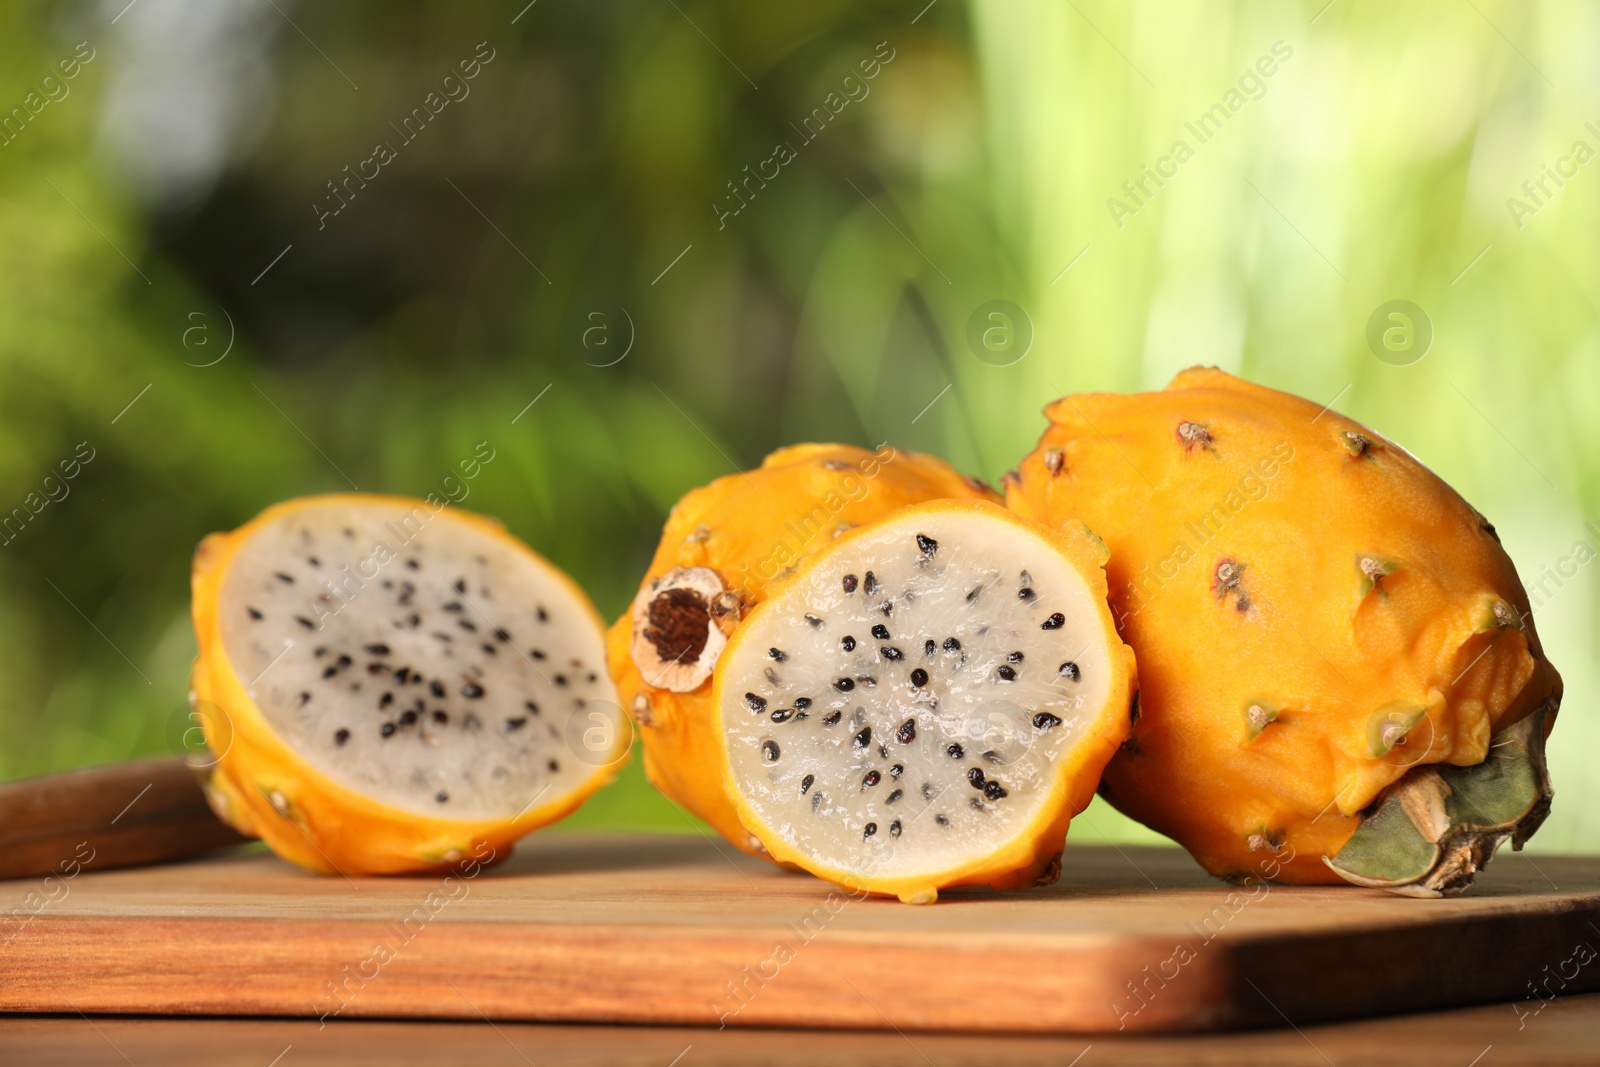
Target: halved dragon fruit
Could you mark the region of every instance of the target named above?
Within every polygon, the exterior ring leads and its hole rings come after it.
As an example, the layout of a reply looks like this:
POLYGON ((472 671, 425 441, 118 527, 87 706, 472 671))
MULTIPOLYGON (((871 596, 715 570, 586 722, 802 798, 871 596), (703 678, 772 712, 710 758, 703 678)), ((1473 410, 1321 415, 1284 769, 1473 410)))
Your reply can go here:
POLYGON ((773 856, 846 886, 918 903, 934 901, 941 888, 965 885, 1017 887, 1055 880, 1069 820, 1090 801, 1102 769, 1127 735, 1135 682, 1133 654, 1117 637, 1107 605, 1104 546, 1081 525, 1056 532, 983 501, 942 501, 905 508, 839 538, 750 614, 723 652, 716 668, 714 705, 724 749, 724 781, 743 822, 773 856))
POLYGON ((237 531, 208 537, 196 553, 192 608, 201 651, 193 670, 193 696, 217 761, 206 786, 219 817, 306 868, 350 874, 416 870, 501 855, 515 837, 568 813, 619 770, 632 739, 604 664, 603 623, 578 586, 490 519, 408 498, 354 494, 297 499, 275 506, 237 531))

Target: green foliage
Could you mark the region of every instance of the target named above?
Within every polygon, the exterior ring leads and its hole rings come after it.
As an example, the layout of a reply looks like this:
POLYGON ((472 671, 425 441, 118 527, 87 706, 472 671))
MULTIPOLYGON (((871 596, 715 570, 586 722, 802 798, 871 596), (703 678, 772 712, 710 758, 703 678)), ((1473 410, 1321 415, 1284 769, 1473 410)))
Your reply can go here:
MULTIPOLYGON (((96 458, 0 552, 0 776, 17 776, 163 750, 192 654, 184 573, 195 542, 285 496, 346 488, 426 494, 482 439, 498 452, 468 498, 575 575, 609 617, 626 605, 672 500, 795 439, 833 439, 927 449, 994 480, 1035 442, 1043 403, 1063 392, 1159 387, 1179 367, 1205 361, 1335 405, 1420 454, 1493 520, 1536 594, 1540 632, 1569 687, 1551 770, 1565 801, 1589 790, 1596 579, 1587 562, 1565 574, 1600 490, 1596 311, 1600 165, 1586 163, 1519 220, 1506 202, 1584 141, 1600 150, 1600 109, 1587 82, 1600 23, 1584 4, 1270 5, 1234 0, 1188 5, 976 0, 970 5, 645 3, 282 5, 245 24, 264 49, 269 79, 221 123, 230 147, 215 182, 161 201, 135 180, 125 144, 166 146, 133 112, 160 4, 147 0, 112 26, 88 8, 39 2, 0 9, 0 108, 18 104, 83 39, 97 56, 0 154, 0 512, 23 503, 86 440, 96 458), (1373 309, 1394 298, 1415 301, 1432 321, 1432 350, 1410 366, 1380 361, 1365 340, 1373 309), (1032 326, 1026 357, 972 351, 968 320, 995 299, 1020 305, 1032 326), (495 57, 410 143, 395 127, 485 40, 495 57), (1187 130, 1281 42, 1291 50, 1204 142, 1187 130), (318 204, 382 141, 397 154, 319 229, 318 204), (1160 186, 1125 192, 1182 139, 1192 152, 1160 186), (734 191, 784 144, 794 159, 734 191), (860 64, 892 52, 868 80, 860 64)), ((581 824, 681 826, 635 768, 577 817, 581 824)), ((190 84, 190 103, 223 97, 236 40, 157 64, 190 84)), ((1537 845, 1565 849, 1600 845, 1589 804, 1559 802, 1537 845)), ((1096 807, 1087 834, 1138 840, 1142 831, 1096 807)))

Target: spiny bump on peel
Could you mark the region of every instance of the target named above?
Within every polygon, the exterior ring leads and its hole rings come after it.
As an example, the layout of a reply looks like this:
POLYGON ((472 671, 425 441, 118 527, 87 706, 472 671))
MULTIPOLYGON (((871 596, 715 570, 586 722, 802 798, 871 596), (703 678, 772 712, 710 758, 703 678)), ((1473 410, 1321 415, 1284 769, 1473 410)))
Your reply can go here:
POLYGON ((1224 601, 1230 594, 1236 597, 1235 606, 1237 611, 1242 614, 1250 610, 1251 600, 1243 584, 1245 564, 1230 558, 1224 558, 1214 567, 1211 587, 1213 594, 1218 601, 1224 601))
POLYGON ((1393 701, 1374 711, 1369 718, 1367 734, 1369 752, 1374 758, 1388 755, 1397 745, 1405 744, 1412 729, 1425 717, 1426 709, 1421 706, 1403 701, 1393 701))
POLYGON ((1207 426, 1198 422, 1185 420, 1178 423, 1175 431, 1177 438, 1187 452, 1191 452, 1198 448, 1210 450, 1213 443, 1213 438, 1207 426))
POLYGON ((1058 448, 1046 448, 1042 454, 1044 465, 1052 476, 1059 476, 1066 470, 1065 450, 1058 448))
POLYGON ((1272 723, 1278 719, 1281 710, 1275 705, 1263 700, 1253 700, 1246 703, 1244 711, 1247 739, 1253 741, 1272 723))
POLYGON ((1363 597, 1381 587, 1382 579, 1395 573, 1402 565, 1398 559, 1369 553, 1361 553, 1356 556, 1356 564, 1360 579, 1360 592, 1363 597))
POLYGON ((1368 455, 1373 446, 1371 439, 1358 431, 1346 430, 1340 433, 1341 444, 1350 454, 1352 458, 1358 458, 1368 455))

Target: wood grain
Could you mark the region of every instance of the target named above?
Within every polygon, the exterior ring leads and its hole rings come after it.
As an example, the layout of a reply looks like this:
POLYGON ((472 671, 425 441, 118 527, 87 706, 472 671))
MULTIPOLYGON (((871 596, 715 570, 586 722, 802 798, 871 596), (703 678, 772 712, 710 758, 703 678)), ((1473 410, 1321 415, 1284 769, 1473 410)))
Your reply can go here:
MULTIPOLYGON (((65 884, 69 891, 0 939, 0 1009, 9 1011, 439 1018, 742 1026, 1041 1032, 1166 1031, 1272 1026, 1526 997, 1531 982, 1553 981, 1552 993, 1600 990, 1600 961, 1573 964, 1579 946, 1599 944, 1600 860, 1502 855, 1468 897, 1429 902, 1352 888, 1231 887, 1211 880, 1177 849, 1070 848, 1059 885, 1025 893, 961 892, 930 908, 854 898, 808 876, 781 872, 699 837, 546 834, 532 839, 511 861, 468 878, 341 879, 311 876, 265 855, 236 856, 143 870, 86 872, 65 884)), ((0 912, 11 911, 34 887, 25 882, 0 886, 0 912)))
POLYGON ((1023 1067, 1109 1067, 1133 1063, 1151 1067, 1326 1067, 1330 1064, 1375 1067, 1490 1067, 1508 1064, 1600 1064, 1600 995, 1555 999, 1535 1018, 1519 1017, 1513 1005, 1497 1004, 1442 1012, 1245 1033, 1172 1036, 1141 1035, 1033 1036, 688 1028, 465 1022, 266 1020, 20 1017, 0 1018, 0 1062, 43 1067, 270 1067, 347 1067, 354 1064, 411 1067, 450 1063, 489 1067, 709 1067, 930 1064, 1023 1067))
POLYGON ((101 870, 188 858, 239 844, 246 840, 216 820, 192 771, 177 757, 159 757, 0 783, 0 879, 71 875, 81 866, 101 870))

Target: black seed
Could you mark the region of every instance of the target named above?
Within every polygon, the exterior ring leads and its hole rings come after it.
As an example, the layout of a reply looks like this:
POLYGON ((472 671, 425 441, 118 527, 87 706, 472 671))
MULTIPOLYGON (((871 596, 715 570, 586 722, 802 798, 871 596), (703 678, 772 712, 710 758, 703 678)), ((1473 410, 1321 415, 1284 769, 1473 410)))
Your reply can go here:
POLYGON ((545 608, 542 605, 537 607, 536 612, 536 616, 539 622, 547 622, 549 617, 545 608))
POLYGON ((405 561, 405 565, 408 569, 415 570, 420 569, 420 564, 417 559, 413 558, 405 561))
POLYGON ((936 642, 931 639, 925 640, 924 649, 926 655, 930 655, 934 654, 937 648, 936 642))
POLYGON ((982 583, 976 585, 967 593, 965 598, 967 602, 971 602, 975 601, 981 592, 982 588, 982 583))
POLYGON ((386 656, 390 654, 390 648, 387 644, 379 643, 365 645, 365 651, 374 656, 386 656))
POLYGON ((453 584, 453 586, 458 593, 464 595, 466 592, 466 583, 464 579, 458 578, 453 584))
POLYGON ((981 789, 985 788, 985 775, 981 768, 977 767, 971 767, 967 773, 967 779, 974 788, 981 789))
POLYGON ((794 713, 789 709, 779 708, 772 712, 770 718, 773 723, 782 723, 790 719, 794 713))
POLYGON ((921 688, 927 684, 929 677, 926 671, 920 667, 915 669, 911 672, 910 679, 911 683, 914 687, 921 688))
POLYGON ((521 716, 504 719, 503 728, 505 732, 511 732, 519 729, 526 724, 526 718, 521 716))
POLYGON ((939 542, 920 533, 916 535, 916 541, 919 548, 925 556, 931 557, 937 552, 939 542))
POLYGON ((350 736, 350 731, 345 728, 339 728, 334 735, 335 744, 342 746, 347 742, 350 736))
POLYGON ((406 710, 400 715, 399 720, 400 725, 406 726, 414 724, 417 720, 418 716, 417 712, 413 710, 406 710))
POLYGON ((921 795, 926 800, 932 798, 933 794, 931 783, 924 782, 921 788, 921 795))
POLYGON ((875 624, 872 628, 871 632, 874 638, 881 640, 889 640, 890 634, 886 626, 882 624, 875 624))
POLYGON ((1040 712, 1035 715, 1032 720, 1034 727, 1041 730, 1047 730, 1055 727, 1061 724, 1062 720, 1058 717, 1048 712, 1040 712))
POLYGON ((765 759, 770 762, 776 761, 779 757, 780 753, 779 747, 776 742, 767 739, 762 746, 762 753, 765 759))
POLYGON ((314 556, 307 556, 307 562, 314 567, 320 567, 320 560, 314 556))
POLYGON ((1024 654, 1020 651, 1013 651, 1006 656, 1009 663, 1016 664, 1024 661, 1024 654))
POLYGON ((336 665, 342 669, 351 665, 353 661, 349 655, 341 654, 336 661, 336 665))
POLYGON ((957 651, 961 649, 961 642, 952 636, 945 639, 942 647, 947 651, 957 651))
POLYGON ((814 783, 815 777, 811 774, 806 774, 801 782, 801 794, 805 795, 814 783))
POLYGON ((1075 682, 1081 679, 1081 672, 1078 666, 1075 662, 1069 661, 1061 664, 1058 670, 1059 675, 1075 682))
POLYGON ((443 610, 452 613, 461 613, 463 610, 463 605, 459 602, 448 602, 443 605, 443 610))
POLYGON ((303 707, 311 700, 311 693, 303 691, 299 695, 299 706, 303 707))
POLYGON ((958 743, 952 743, 947 747, 946 752, 948 756, 954 759, 960 759, 964 758, 964 748, 958 743))
POLYGON ((339 668, 335 666, 328 666, 322 673, 322 678, 326 679, 331 677, 338 673, 339 668))
POLYGON ((1041 629, 1046 630, 1053 630, 1061 628, 1064 624, 1065 620, 1063 613, 1057 612, 1049 616, 1041 625, 1041 629))
POLYGON ((436 793, 435 800, 439 803, 447 803, 449 798, 447 792, 441 791, 436 793))
POLYGON ((857 576, 853 574, 848 574, 843 577, 842 583, 845 594, 851 594, 856 590, 858 582, 857 576))
POLYGON ((864 592, 868 595, 874 595, 878 590, 879 584, 875 576, 872 571, 867 571, 865 575, 864 584, 864 592))
POLYGON ((904 768, 903 764, 896 763, 890 769, 890 776, 895 779, 899 779, 904 774, 904 768))
POLYGON ((559 773, 560 769, 560 763, 555 759, 550 759, 547 763, 547 768, 550 773, 559 773))
POLYGON ((864 828, 863 833, 864 839, 872 837, 877 832, 877 824, 874 822, 868 822, 864 828))
POLYGON ((525 707, 532 715, 540 715, 540 709, 536 702, 529 700, 525 702, 525 707))
POLYGON ((855 686, 855 682, 849 678, 840 678, 835 681, 834 685, 837 690, 843 692, 847 692, 853 690, 855 686))
POLYGON ((807 623, 814 628, 821 628, 823 625, 823 620, 811 614, 806 614, 804 617, 807 623))
POLYGON ((462 619, 456 624, 461 628, 471 632, 475 632, 477 628, 475 624, 469 620, 462 619))
POLYGON ((410 667, 401 667, 395 672, 394 677, 395 681, 402 685, 406 684, 411 676, 410 667))
POLYGON ((856 646, 856 642, 853 636, 847 635, 842 638, 840 643, 843 651, 850 652, 854 650, 856 646))
POLYGON ((440 682, 436 680, 430 683, 430 690, 434 697, 442 699, 446 696, 446 691, 444 685, 440 682))
POLYGON ((1001 665, 997 671, 999 678, 1006 681, 1013 681, 1016 677, 1016 673, 1015 669, 1008 665, 1001 665))
POLYGON ((775 647, 771 647, 768 653, 769 657, 775 661, 782 662, 788 658, 787 654, 775 647))
POLYGON ((748 706, 753 713, 759 714, 764 712, 768 705, 767 700, 751 692, 747 692, 744 696, 748 706))
POLYGON ((442 710, 435 710, 432 714, 432 718, 434 722, 441 725, 448 724, 449 720, 449 714, 442 710))
POLYGON ((294 620, 307 630, 315 630, 316 626, 314 622, 302 616, 297 615, 294 620))
POLYGON ((935 820, 937 824, 948 827, 950 824, 949 819, 943 814, 936 814, 935 820))
POLYGON ((484 643, 479 646, 487 655, 493 655, 497 654, 497 648, 493 645, 488 643, 484 643))
POLYGON ((836 724, 842 719, 842 710, 835 710, 835 711, 823 717, 822 721, 824 725, 831 726, 836 724))
POLYGON ((380 727, 380 733, 383 738, 387 738, 393 735, 396 729, 395 723, 387 722, 380 727))
POLYGON ((889 829, 890 835, 895 838, 899 837, 902 831, 901 823, 898 819, 891 822, 889 829))
POLYGON ((468 682, 462 688, 461 695, 470 699, 477 699, 482 697, 485 692, 484 688, 476 682, 468 682))
POLYGON ((987 798, 991 800, 997 800, 1008 795, 1008 793, 997 781, 991 780, 984 786, 984 793, 987 798))
POLYGON ((553 676, 552 680, 554 684, 560 687, 566 687, 569 683, 568 677, 564 674, 559 674, 559 673, 553 676))
POLYGON ((811 698, 805 697, 796 698, 793 702, 795 708, 801 710, 809 708, 813 702, 811 698))
POLYGON ((914 718, 908 718, 898 727, 895 737, 898 742, 904 744, 909 744, 916 738, 916 723, 914 718))
POLYGON ((880 772, 874 769, 867 772, 863 779, 862 784, 863 789, 872 787, 878 784, 881 780, 881 776, 880 772))
POLYGON ((264 618, 263 614, 255 608, 247 606, 247 612, 252 620, 259 621, 264 618))
POLYGON ((276 578, 286 584, 294 584, 294 578, 290 575, 281 571, 279 572, 274 572, 276 578))
POLYGON ((903 790, 897 788, 888 795, 885 801, 886 804, 892 804, 903 796, 903 790))
POLYGON ((853 747, 858 749, 867 747, 871 741, 871 726, 863 728, 860 732, 853 737, 852 742, 853 747))
POLYGON ((992 764, 998 764, 1002 762, 1002 758, 999 753, 993 750, 987 750, 981 754, 984 759, 992 764))
POLYGON ((1018 598, 1026 602, 1032 602, 1037 596, 1031 587, 1025 586, 1018 591, 1018 598))
POLYGON ((408 626, 414 629, 420 626, 421 619, 420 614, 412 613, 407 616, 406 622, 408 626))
POLYGON ((892 661, 898 661, 903 658, 903 654, 900 649, 892 646, 884 646, 880 648, 880 653, 884 659, 892 661))
POLYGON ((889 600, 883 602, 879 610, 884 616, 891 616, 893 609, 893 600, 889 600))
POLYGON ((389 692, 385 692, 380 698, 377 706, 381 709, 390 706, 393 702, 393 694, 389 692))

